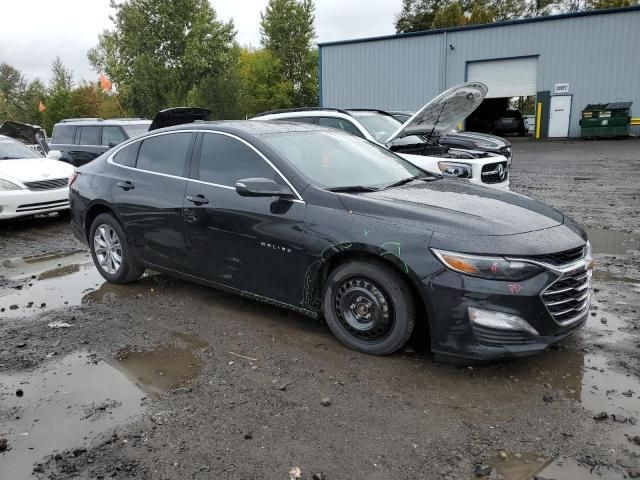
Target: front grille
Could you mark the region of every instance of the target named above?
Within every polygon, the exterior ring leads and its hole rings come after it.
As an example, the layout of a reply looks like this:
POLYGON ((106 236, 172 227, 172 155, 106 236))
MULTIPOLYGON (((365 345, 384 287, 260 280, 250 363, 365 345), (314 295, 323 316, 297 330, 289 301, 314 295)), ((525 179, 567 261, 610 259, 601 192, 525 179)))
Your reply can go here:
POLYGON ((482 167, 481 176, 482 182, 490 184, 501 183, 508 179, 508 166, 507 162, 500 162, 496 163, 488 164, 482 167))
POLYGON ((566 325, 571 323, 579 317, 583 315, 588 311, 590 298, 591 276, 591 271, 586 266, 562 276, 543 291, 542 296, 543 301, 549 312, 559 325, 566 325))
POLYGON ((24 183, 26 187, 30 190, 34 191, 38 191, 56 189, 62 188, 67 186, 68 182, 68 178, 59 178, 57 179, 27 182, 24 183))
POLYGON ((506 158, 510 158, 512 153, 512 147, 510 146, 504 146, 499 149, 500 154, 506 157, 506 158))
POLYGON ((63 207, 69 207, 69 199, 64 199, 66 200, 61 200, 28 204, 19 205, 16 209, 17 212, 35 212, 52 208, 63 207))
POLYGON ((585 252, 585 248, 584 246, 557 253, 551 254, 531 256, 525 258, 556 266, 568 264, 583 258, 585 252))

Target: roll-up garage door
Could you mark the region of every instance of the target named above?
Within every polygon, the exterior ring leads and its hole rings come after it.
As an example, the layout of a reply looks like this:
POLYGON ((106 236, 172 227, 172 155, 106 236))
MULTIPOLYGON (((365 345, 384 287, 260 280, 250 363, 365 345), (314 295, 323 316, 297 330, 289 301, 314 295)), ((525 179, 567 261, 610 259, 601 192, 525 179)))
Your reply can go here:
POLYGON ((537 57, 526 57, 522 58, 494 60, 485 61, 469 62, 467 66, 467 81, 479 81, 485 83, 488 87, 488 93, 486 98, 495 98, 525 96, 535 96, 537 92, 537 57))

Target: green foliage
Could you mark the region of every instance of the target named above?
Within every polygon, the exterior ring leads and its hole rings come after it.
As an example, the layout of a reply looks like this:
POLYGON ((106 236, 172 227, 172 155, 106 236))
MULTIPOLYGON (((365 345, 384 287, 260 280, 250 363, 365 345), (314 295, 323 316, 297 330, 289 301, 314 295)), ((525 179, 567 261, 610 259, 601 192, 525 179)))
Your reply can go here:
POLYGON ((317 105, 318 100, 317 69, 317 58, 312 51, 312 44, 315 38, 314 15, 315 6, 312 0, 269 0, 265 12, 261 13, 261 42, 266 51, 270 52, 280 69, 280 75, 283 82, 289 82, 293 87, 293 103, 300 106, 317 105))
POLYGON ((395 21, 395 26, 398 33, 456 26, 482 24, 515 19, 605 8, 623 7, 638 4, 640 0, 403 0, 402 8, 395 21))
POLYGON ((426 30, 430 28, 440 7, 447 3, 446 0, 403 0, 402 9, 400 13, 396 16, 395 23, 395 28, 398 33, 405 32, 412 32, 426 30))
POLYGON ((231 52, 235 33, 232 21, 225 23, 217 20, 216 13, 207 0, 128 0, 120 4, 113 2, 112 6, 116 11, 113 17, 114 29, 100 34, 98 46, 90 50, 88 56, 91 64, 98 71, 104 72, 118 86, 126 104, 136 115, 151 116, 163 108, 186 104, 191 92, 202 84, 203 79, 223 75, 234 61, 231 52))
POLYGON ((436 14, 431 25, 432 29, 441 28, 445 28, 465 25, 467 21, 462 9, 460 2, 453 2, 439 9, 436 14))

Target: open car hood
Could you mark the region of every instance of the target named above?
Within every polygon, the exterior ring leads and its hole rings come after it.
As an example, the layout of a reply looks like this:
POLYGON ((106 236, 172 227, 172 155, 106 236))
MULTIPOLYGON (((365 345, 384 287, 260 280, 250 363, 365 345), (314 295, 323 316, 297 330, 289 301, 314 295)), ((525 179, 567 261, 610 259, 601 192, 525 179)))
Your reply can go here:
POLYGON ((0 127, 0 134, 14 139, 22 143, 30 145, 38 145, 45 156, 49 152, 49 147, 46 141, 46 135, 44 130, 42 127, 14 121, 5 121, 0 127))
POLYGON ((159 111, 155 116, 149 128, 149 131, 172 126, 191 123, 198 120, 203 121, 207 121, 211 115, 211 111, 207 109, 194 107, 175 107, 159 111))
POLYGON ((459 122, 463 120, 478 107, 485 97, 488 91, 487 86, 480 82, 469 82, 452 87, 433 99, 418 111, 394 133, 386 140, 387 144, 395 139, 411 135, 428 135, 433 131, 434 136, 439 136, 444 133, 450 132, 459 122))

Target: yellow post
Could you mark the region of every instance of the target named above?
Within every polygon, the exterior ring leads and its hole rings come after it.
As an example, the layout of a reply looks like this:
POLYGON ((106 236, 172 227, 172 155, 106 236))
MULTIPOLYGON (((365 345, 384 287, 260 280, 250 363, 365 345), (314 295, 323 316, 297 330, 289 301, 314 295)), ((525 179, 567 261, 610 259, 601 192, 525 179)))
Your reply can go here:
POLYGON ((536 121, 535 134, 535 138, 538 139, 540 138, 541 122, 542 106, 541 102, 537 102, 536 115, 536 121))

